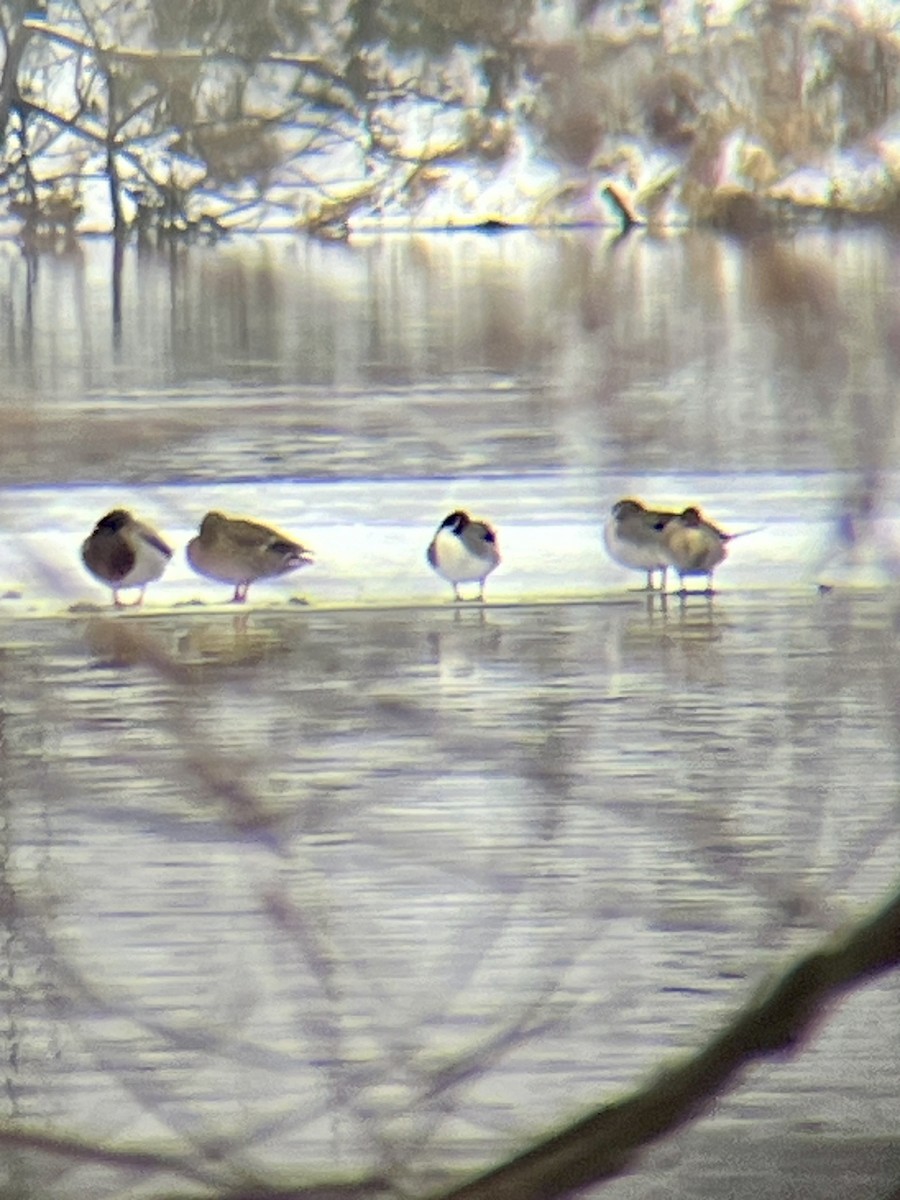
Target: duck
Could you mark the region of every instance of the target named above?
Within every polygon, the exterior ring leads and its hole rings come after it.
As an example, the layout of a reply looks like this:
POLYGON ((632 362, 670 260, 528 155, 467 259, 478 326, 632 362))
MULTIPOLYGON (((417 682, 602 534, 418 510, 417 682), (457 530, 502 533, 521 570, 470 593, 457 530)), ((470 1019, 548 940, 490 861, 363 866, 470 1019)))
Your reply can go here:
POLYGON ((196 573, 216 581, 235 585, 232 603, 245 603, 250 584, 261 579, 277 577, 312 563, 311 551, 274 528, 251 520, 228 516, 216 511, 209 511, 203 518, 197 536, 190 540, 186 548, 187 560, 196 573))
POLYGON ((670 562, 663 543, 663 534, 667 526, 678 515, 675 511, 651 510, 634 498, 624 498, 614 504, 604 526, 603 537, 606 549, 613 561, 628 568, 646 571, 645 591, 654 591, 654 573, 661 572, 659 591, 665 591, 667 572, 670 562))
POLYGON ((686 593, 684 582, 686 576, 706 575, 706 589, 700 589, 710 596, 713 592, 712 582, 714 569, 725 559, 729 542, 741 534, 727 533, 705 518, 697 507, 689 506, 667 523, 662 532, 662 544, 670 565, 678 572, 682 584, 681 595, 686 593))
POLYGON ((112 589, 115 608, 138 607, 142 604, 147 584, 161 578, 174 552, 159 534, 148 525, 138 520, 126 509, 113 509, 98 520, 91 533, 82 544, 81 556, 86 569, 98 580, 112 589), (120 599, 120 590, 129 588, 139 588, 138 599, 129 606, 120 599))
POLYGON ((485 579, 501 562, 495 531, 485 521, 472 519, 465 511, 455 510, 445 517, 436 531, 427 549, 427 561, 434 570, 453 587, 454 599, 457 603, 463 599, 459 591, 459 584, 477 582, 479 586, 478 601, 483 602, 485 579))

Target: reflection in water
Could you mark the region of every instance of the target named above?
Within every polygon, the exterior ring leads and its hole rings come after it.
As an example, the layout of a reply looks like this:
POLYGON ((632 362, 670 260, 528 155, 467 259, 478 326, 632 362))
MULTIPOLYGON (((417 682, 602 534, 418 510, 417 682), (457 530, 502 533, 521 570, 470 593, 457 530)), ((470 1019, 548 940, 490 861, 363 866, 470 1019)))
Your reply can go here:
MULTIPOLYGON (((35 623, 6 653, 4 751, 12 885, 24 906, 21 935, 7 946, 22 981, 9 1015, 58 1050, 52 1062, 20 1056, 7 1082, 21 1116, 51 1115, 68 1130, 190 1137, 189 1158, 221 1182, 248 1153, 264 1175, 277 1164, 387 1172, 417 1190, 439 1169, 490 1162, 537 1130, 641 1079, 668 1050, 694 1044, 756 985, 762 971, 889 884, 896 864, 896 723, 883 701, 893 687, 882 652, 889 633, 883 603, 724 601, 665 605, 642 597, 627 605, 516 609, 470 607, 403 613, 249 613, 35 623)), ((864 1024, 824 1038, 786 1082, 775 1066, 719 1107, 725 1124, 762 1105, 773 1115, 793 1112, 807 1090, 843 1071, 845 1092, 878 1096, 884 1123, 896 1124, 896 1061, 864 1024)), ((892 1007, 889 986, 864 1001, 892 1007)), ((53 1194, 74 1194, 74 1175, 53 1194)))
POLYGON ((109 245, 85 244, 78 257, 43 260, 33 282, 9 246, 0 263, 6 330, 5 476, 10 483, 113 479, 135 484, 172 478, 432 476, 584 468, 631 473, 863 468, 876 473, 895 461, 894 343, 884 317, 892 284, 890 247, 873 232, 845 237, 809 230, 786 244, 739 244, 701 233, 662 241, 641 234, 616 244, 597 233, 373 239, 352 247, 276 240, 217 249, 184 246, 177 255, 129 254, 124 267, 121 345, 113 345, 108 294, 97 283, 109 276, 109 245), (59 294, 75 294, 80 303, 59 310, 59 294), (23 321, 21 295, 28 288, 31 317, 23 321))

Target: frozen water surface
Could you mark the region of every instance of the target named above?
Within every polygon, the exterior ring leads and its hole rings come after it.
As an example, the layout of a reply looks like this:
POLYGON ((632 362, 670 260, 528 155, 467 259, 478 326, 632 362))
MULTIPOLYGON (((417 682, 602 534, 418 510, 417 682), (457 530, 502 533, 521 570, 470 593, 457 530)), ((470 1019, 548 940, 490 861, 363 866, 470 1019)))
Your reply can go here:
MULTIPOLYGON (((611 243, 590 235, 372 240, 350 249, 271 242, 125 259, 121 323, 113 322, 105 245, 27 272, 8 247, 0 261, 6 347, 0 500, 3 882, 7 899, 5 1121, 169 1153, 216 1187, 377 1172, 411 1195, 499 1160, 538 1134, 622 1094, 710 1036, 772 973, 896 885, 898 738, 895 587, 898 527, 893 250, 876 236, 808 234, 783 244, 741 246, 704 237, 611 243), (672 507, 696 503, 729 530, 756 530, 735 541, 713 597, 648 601, 603 553, 599 527, 610 504, 624 494, 672 507), (225 604, 229 590, 191 575, 182 546, 211 507, 267 519, 314 547, 316 567, 252 588, 245 609, 225 604), (116 612, 79 563, 78 546, 102 511, 132 506, 179 548, 141 614, 116 612), (487 581, 488 604, 456 606, 423 557, 436 524, 459 505, 496 524, 504 563, 487 581)), ((889 976, 848 997, 794 1057, 757 1066, 704 1120, 661 1145, 603 1195, 787 1196, 873 1197, 898 1175, 897 987, 889 976)), ((23 1194, 112 1197, 184 1191, 181 1176, 44 1158, 33 1151, 2 1168, 23 1194)))

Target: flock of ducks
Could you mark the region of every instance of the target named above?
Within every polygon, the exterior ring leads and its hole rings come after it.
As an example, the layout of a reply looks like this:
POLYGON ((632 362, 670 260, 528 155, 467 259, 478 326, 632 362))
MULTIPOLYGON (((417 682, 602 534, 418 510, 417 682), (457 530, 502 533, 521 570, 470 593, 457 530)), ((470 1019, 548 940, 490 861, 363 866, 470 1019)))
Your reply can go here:
POLYGON ((659 592, 665 592, 667 573, 670 566, 677 571, 681 584, 680 594, 686 594, 685 579, 690 576, 705 576, 706 585, 702 593, 712 595, 713 570, 726 558, 728 542, 743 534, 727 533, 702 516, 698 508, 691 506, 679 512, 649 509, 636 499, 622 499, 614 505, 604 527, 604 541, 608 553, 613 560, 623 566, 646 572, 646 591, 654 591, 654 574, 660 572, 659 592))
MULTIPOLYGON (((245 603, 250 585, 258 580, 277 577, 313 563, 311 551, 295 540, 268 525, 211 511, 204 516, 198 533, 186 545, 186 557, 193 570, 206 578, 235 587, 231 602, 245 603)), ((147 585, 161 577, 175 552, 157 531, 124 509, 115 509, 101 517, 81 547, 82 560, 89 573, 111 588, 115 607, 140 607, 147 585), (139 597, 129 606, 120 598, 120 591, 137 588, 139 597)), ((433 569, 453 586, 455 600, 460 600, 459 584, 479 583, 478 600, 483 601, 485 579, 501 562, 495 533, 487 523, 471 519, 466 512, 454 511, 442 521, 427 549, 427 559, 433 569)))
MULTIPOLYGON (((312 562, 311 553, 297 542, 272 528, 252 521, 228 517, 218 512, 209 512, 203 517, 198 534, 186 546, 187 560, 197 573, 213 580, 234 586, 233 602, 245 602, 250 584, 256 580, 279 576, 312 562)), ((112 589, 114 606, 127 607, 120 597, 122 589, 139 588, 139 595, 133 606, 140 606, 147 585, 161 577, 173 555, 173 550, 155 530, 124 509, 114 509, 102 517, 82 545, 82 560, 89 573, 112 589)))
MULTIPOLYGON (((685 577, 701 575, 706 577, 706 594, 711 594, 713 571, 725 558, 729 541, 738 534, 727 534, 702 516, 695 506, 678 513, 648 509, 636 499, 622 499, 614 505, 604 528, 604 541, 610 557, 622 566, 646 572, 646 591, 665 591, 668 567, 676 569, 685 595, 685 577), (653 581, 658 572, 660 577, 658 590, 653 581)), ((233 603, 246 602, 249 586, 258 580, 277 577, 313 563, 311 552, 294 539, 269 526, 213 511, 204 516, 197 535, 188 542, 185 557, 199 575, 234 587, 233 603)), ((140 606, 147 585, 161 577, 173 555, 172 547, 152 528, 123 509, 114 509, 102 517, 82 545, 82 560, 89 573, 112 589, 114 606, 126 607, 119 594, 126 589, 139 589, 138 598, 131 606, 140 606)), ((426 550, 427 563, 453 587, 454 601, 461 601, 460 584, 478 584, 477 601, 483 601, 485 580, 501 561, 496 534, 490 525, 458 509, 443 519, 426 550)))

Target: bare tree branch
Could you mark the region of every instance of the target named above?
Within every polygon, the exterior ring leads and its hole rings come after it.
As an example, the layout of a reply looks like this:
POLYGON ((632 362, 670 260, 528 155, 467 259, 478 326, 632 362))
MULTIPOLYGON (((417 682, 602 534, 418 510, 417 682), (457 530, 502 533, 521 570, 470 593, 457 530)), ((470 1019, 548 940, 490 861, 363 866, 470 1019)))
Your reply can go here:
POLYGON ((682 1065, 660 1075, 643 1090, 622 1102, 599 1109, 505 1164, 464 1185, 439 1194, 434 1200, 557 1200, 616 1175, 632 1164, 640 1150, 702 1113, 720 1091, 756 1059, 794 1050, 822 1016, 823 1008, 847 990, 900 964, 900 891, 877 914, 803 958, 749 1005, 708 1045, 682 1065))

